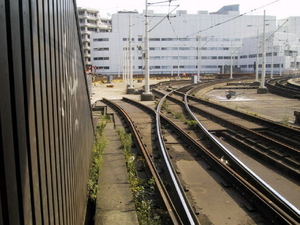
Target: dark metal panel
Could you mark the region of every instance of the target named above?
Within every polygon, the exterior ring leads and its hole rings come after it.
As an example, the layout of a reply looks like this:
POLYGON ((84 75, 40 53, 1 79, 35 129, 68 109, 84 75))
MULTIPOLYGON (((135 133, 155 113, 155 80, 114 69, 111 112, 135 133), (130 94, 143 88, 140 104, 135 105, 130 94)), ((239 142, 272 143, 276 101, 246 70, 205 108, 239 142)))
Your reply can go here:
POLYGON ((44 49, 41 43, 43 39, 43 19, 41 13, 41 6, 42 1, 31 1, 32 8, 31 9, 32 13, 36 15, 36 21, 32 24, 34 39, 32 43, 33 45, 33 79, 34 98, 35 110, 35 123, 36 129, 37 151, 37 157, 38 167, 39 175, 38 173, 39 180, 40 196, 42 216, 42 224, 48 224, 49 219, 48 208, 48 204, 46 180, 45 162, 44 147, 43 127, 42 108, 42 99, 41 80, 40 76, 43 65, 44 66, 41 62, 41 55, 44 54, 44 49))
POLYGON ((55 91, 53 88, 54 77, 55 71, 55 66, 54 49, 55 51, 54 41, 55 37, 54 32, 54 17, 53 4, 53 0, 49 0, 48 3, 49 10, 48 15, 49 21, 49 35, 47 35, 50 49, 49 56, 49 74, 47 77, 47 91, 49 94, 48 103, 49 103, 48 107, 49 117, 48 119, 49 123, 49 131, 50 149, 50 153, 51 175, 52 179, 51 184, 53 192, 53 201, 54 215, 53 219, 54 224, 59 224, 59 217, 58 200, 57 177, 57 167, 58 165, 56 161, 56 153, 55 151, 56 147, 56 143, 54 127, 55 120, 54 115, 54 109, 53 105, 56 98, 55 91))
POLYGON ((63 136, 64 138, 63 125, 63 115, 64 113, 62 105, 63 93, 62 86, 62 82, 63 76, 58 75, 63 74, 63 70, 62 69, 63 65, 63 60, 62 53, 63 55, 62 44, 63 37, 62 26, 62 20, 63 22, 61 6, 62 5, 62 1, 56 0, 56 4, 57 20, 57 29, 56 40, 57 44, 56 48, 60 50, 61 51, 56 51, 57 53, 57 89, 57 97, 58 97, 57 101, 58 105, 57 104, 58 114, 58 129, 59 147, 60 145, 58 152, 59 157, 60 173, 60 178, 59 182, 61 185, 61 190, 62 202, 61 200, 62 205, 62 209, 61 213, 63 217, 62 223, 67 225, 67 215, 66 211, 67 209, 66 205, 65 180, 65 171, 64 150, 64 141, 63 136))
POLYGON ((87 183, 89 176, 89 170, 94 133, 82 50, 80 44, 80 35, 76 12, 75 2, 71 0, 34 0, 8 1, 0 0, 1 23, 1 32, 0 55, 0 63, 2 70, 0 84, 1 103, 0 114, 0 157, 1 184, 1 223, 8 224, 83 224, 86 204, 87 183))
POLYGON ((54 220, 53 221, 54 216, 53 209, 53 196, 52 183, 51 168, 50 164, 51 162, 50 157, 50 153, 49 122, 49 104, 51 96, 49 92, 48 93, 49 88, 47 83, 47 79, 51 76, 50 72, 49 51, 49 38, 48 9, 48 0, 43 0, 45 1, 40 1, 39 7, 38 7, 42 20, 40 24, 41 29, 40 30, 40 49, 43 50, 40 55, 40 62, 41 66, 40 77, 41 81, 42 109, 43 127, 44 149, 43 147, 45 163, 44 161, 46 177, 45 177, 47 189, 48 206, 47 204, 48 210, 49 224, 53 224, 54 220))
POLYGON ((9 63, 10 57, 9 53, 11 32, 9 28, 9 2, 4 2, 1 0, 0 5, 0 33, 1 31, 0 40, 0 53, 1 51, 0 62, 1 69, 0 96, 1 100, 0 103, 1 133, 0 131, 2 141, 1 152, 3 156, 0 160, 3 166, 3 170, 1 170, 1 181, 5 183, 1 185, 1 192, 3 192, 5 196, 2 200, 2 204, 4 215, 3 214, 5 224, 12 220, 16 224, 20 223, 20 211, 14 209, 19 209, 20 205, 18 197, 17 182, 15 159, 15 142, 14 144, 15 139, 13 131, 13 125, 14 121, 11 103, 12 102, 10 72, 9 63), (13 211, 12 214, 8 212, 13 211))
POLYGON ((60 136, 61 132, 60 125, 60 112, 59 101, 61 94, 60 92, 61 90, 59 86, 60 80, 58 75, 60 71, 59 68, 59 41, 58 43, 59 37, 59 14, 57 9, 58 7, 58 1, 54 0, 53 3, 54 33, 52 38, 54 43, 53 48, 54 46, 54 57, 52 61, 55 63, 53 77, 52 81, 53 87, 53 100, 54 118, 53 116, 54 122, 54 129, 55 151, 54 149, 55 156, 57 176, 57 182, 56 180, 57 185, 56 187, 58 195, 58 216, 60 224, 65 224, 63 218, 63 213, 64 213, 63 209, 62 180, 62 173, 61 175, 62 167, 62 163, 60 155, 61 147, 61 141, 60 136))
POLYGON ((27 111, 27 131, 29 135, 29 139, 28 141, 30 147, 29 154, 30 179, 32 198, 33 220, 34 224, 42 224, 42 218, 41 197, 39 183, 38 155, 37 143, 35 113, 35 105, 34 86, 33 55, 34 51, 38 52, 35 45, 31 43, 36 43, 38 39, 37 34, 37 15, 35 9, 34 1, 23 0, 22 4, 23 8, 23 22, 24 44, 24 58, 26 74, 26 95, 27 103, 26 101, 27 111))
POLYGON ((22 23, 23 19, 22 10, 21 6, 18 2, 11 0, 9 5, 10 9, 10 24, 11 34, 9 42, 11 42, 11 47, 8 52, 11 52, 10 65, 10 74, 14 74, 11 76, 11 82, 12 108, 15 123, 13 126, 15 138, 15 146, 16 174, 17 178, 18 194, 20 205, 20 215, 24 224, 32 224, 31 194, 29 178, 28 153, 28 134, 26 130, 26 111, 24 93, 25 76, 24 71, 25 66, 24 63, 24 34, 21 29, 23 29, 22 23))

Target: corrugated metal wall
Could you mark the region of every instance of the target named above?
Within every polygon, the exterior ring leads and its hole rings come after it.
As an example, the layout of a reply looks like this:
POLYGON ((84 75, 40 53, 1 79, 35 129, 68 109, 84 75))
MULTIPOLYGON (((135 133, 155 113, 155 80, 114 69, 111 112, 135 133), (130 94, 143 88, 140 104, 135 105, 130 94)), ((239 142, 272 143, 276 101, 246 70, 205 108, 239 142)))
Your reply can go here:
POLYGON ((70 225, 83 224, 85 211, 91 152, 94 136, 90 104, 78 29, 76 6, 73 0, 0 0, 0 128, 0 225, 35 224, 39 225, 54 224, 70 225))

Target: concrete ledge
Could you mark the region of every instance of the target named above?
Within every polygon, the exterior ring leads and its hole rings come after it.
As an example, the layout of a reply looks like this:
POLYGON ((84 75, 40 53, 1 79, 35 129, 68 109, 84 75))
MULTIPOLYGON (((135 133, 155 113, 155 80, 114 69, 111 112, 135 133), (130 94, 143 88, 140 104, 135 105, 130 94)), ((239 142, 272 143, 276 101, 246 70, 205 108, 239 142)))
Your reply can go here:
POLYGON ((264 94, 268 93, 268 89, 267 88, 263 88, 259 87, 257 90, 257 94, 264 94))
POLYGON ((141 101, 153 101, 154 99, 154 95, 151 93, 149 93, 145 94, 147 93, 142 93, 141 96, 141 101))
POLYGON ((127 88, 127 94, 134 94, 135 92, 135 88, 127 88))

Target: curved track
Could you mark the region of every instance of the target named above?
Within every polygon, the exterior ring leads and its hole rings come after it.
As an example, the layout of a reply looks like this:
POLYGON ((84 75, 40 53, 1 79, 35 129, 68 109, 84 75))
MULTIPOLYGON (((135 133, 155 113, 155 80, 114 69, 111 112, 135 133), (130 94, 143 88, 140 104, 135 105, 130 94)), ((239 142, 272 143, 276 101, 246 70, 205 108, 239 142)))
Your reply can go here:
POLYGON ((274 79, 271 79, 266 82, 266 86, 271 93, 279 95, 290 98, 295 98, 300 100, 300 86, 298 85, 296 85, 288 81, 293 78, 290 76, 288 77, 282 77, 274 79))
MULTIPOLYGON (((170 137, 174 131, 179 139, 184 142, 180 144, 185 148, 192 149, 193 154, 202 158, 208 166, 223 177, 225 186, 233 187, 242 197, 247 199, 248 203, 238 203, 241 205, 247 205, 248 212, 246 214, 253 218, 258 216, 250 214, 249 209, 253 207, 255 210, 259 210, 270 223, 277 224, 296 224, 300 222, 299 211, 296 207, 280 195, 261 178, 254 173, 227 149, 224 146, 217 137, 221 132, 224 137, 224 130, 231 130, 238 134, 243 134, 243 139, 247 138, 250 142, 265 143, 275 143, 273 148, 267 147, 268 150, 280 149, 289 154, 289 159, 294 158, 296 167, 290 170, 290 164, 286 164, 286 170, 290 171, 294 170, 293 178, 299 175, 298 159, 299 153, 299 142, 296 141, 300 131, 294 128, 293 135, 295 139, 289 137, 285 137, 280 140, 272 140, 275 138, 265 135, 261 130, 272 130, 280 129, 287 133, 292 132, 286 127, 281 127, 269 121, 259 121, 255 129, 250 129, 245 125, 240 125, 237 123, 229 123, 227 120, 215 115, 212 117, 216 124, 222 124, 223 128, 223 132, 217 131, 209 132, 199 121, 199 115, 193 115, 200 110, 202 114, 204 112, 198 108, 205 108, 207 103, 199 107, 199 101, 188 95, 192 90, 185 94, 176 91, 171 93, 160 91, 155 91, 155 94, 162 97, 159 101, 156 112, 151 108, 129 99, 123 98, 122 103, 115 104, 124 106, 124 101, 138 108, 142 108, 149 114, 152 121, 152 131, 148 135, 152 140, 145 143, 145 139, 146 133, 143 134, 141 146, 147 146, 146 153, 143 153, 144 157, 148 158, 147 162, 148 166, 154 166, 156 181, 163 180, 163 182, 159 184, 161 191, 165 190, 169 193, 162 194, 171 198, 167 201, 163 198, 168 209, 171 213, 171 217, 174 224, 198 224, 203 221, 212 221, 212 218, 204 220, 203 214, 198 215, 200 210, 204 206, 202 202, 197 202, 189 192, 189 187, 184 185, 188 183, 183 180, 187 176, 179 173, 178 165, 174 165, 173 155, 169 156, 171 144, 177 145, 177 140, 172 144, 167 140, 166 136, 170 137), (185 107, 193 119, 198 122, 198 132, 191 135, 194 131, 186 129, 184 130, 180 127, 186 127, 181 123, 172 121, 161 113, 161 109, 166 99, 171 100, 170 94, 175 96, 172 101, 180 108, 185 107), (154 128, 157 128, 158 136, 154 137, 153 132, 154 128), (160 123, 164 124, 164 128, 160 130, 160 123), (290 140, 289 145, 284 142, 286 139, 290 140), (171 133, 165 134, 170 129, 172 129, 171 133), (164 174, 168 169, 168 175, 164 174), (163 174, 164 178, 158 178, 163 174), (176 208, 170 208, 173 204, 176 208), (157 121, 154 126, 153 121, 157 121)), ((247 123, 255 124, 258 118, 251 118, 247 123)), ((189 85, 186 89, 187 91, 196 85, 189 85)), ((133 126, 136 130, 139 125, 135 122, 133 126)), ((275 155, 280 155, 279 153, 275 151, 275 155)), ((131 108, 128 104, 125 108, 131 108)), ((234 115, 239 118, 242 115, 234 115)), ((254 221, 260 221, 257 217, 254 221)), ((275 156, 274 162, 278 161, 275 156)), ((131 127, 131 133, 135 133, 132 129, 131 127)), ((235 201, 240 201, 235 197, 235 201)), ((233 134, 229 134, 228 138, 233 134)), ((137 134, 141 131, 136 131, 137 134)))

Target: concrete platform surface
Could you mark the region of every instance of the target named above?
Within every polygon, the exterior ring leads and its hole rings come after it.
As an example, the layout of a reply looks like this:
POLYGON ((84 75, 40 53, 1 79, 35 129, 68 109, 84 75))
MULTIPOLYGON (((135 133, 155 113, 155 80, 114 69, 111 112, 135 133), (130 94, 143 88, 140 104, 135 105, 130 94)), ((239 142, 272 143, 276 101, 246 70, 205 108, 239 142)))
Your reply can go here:
POLYGON ((97 197, 95 220, 95 225, 139 225, 138 221, 128 178, 125 160, 118 135, 117 130, 120 126, 114 127, 113 123, 106 124, 105 135, 108 139, 109 142, 103 156, 103 162, 100 170, 99 185, 97 197))

